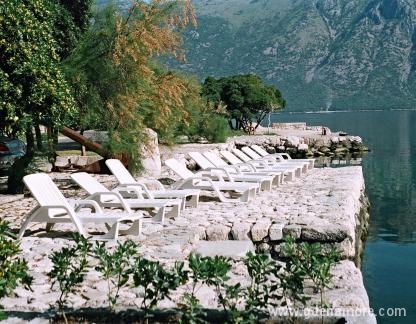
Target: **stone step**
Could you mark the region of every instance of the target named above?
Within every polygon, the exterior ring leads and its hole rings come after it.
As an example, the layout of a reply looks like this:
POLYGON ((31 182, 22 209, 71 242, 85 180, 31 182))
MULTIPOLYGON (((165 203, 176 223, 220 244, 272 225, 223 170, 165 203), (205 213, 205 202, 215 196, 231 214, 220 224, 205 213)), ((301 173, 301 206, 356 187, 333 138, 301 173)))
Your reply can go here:
POLYGON ((248 240, 242 241, 227 240, 223 241, 199 241, 194 251, 195 252, 200 254, 203 256, 207 256, 212 257, 217 255, 222 256, 234 258, 242 258, 250 251, 254 252, 255 248, 252 242, 248 240))

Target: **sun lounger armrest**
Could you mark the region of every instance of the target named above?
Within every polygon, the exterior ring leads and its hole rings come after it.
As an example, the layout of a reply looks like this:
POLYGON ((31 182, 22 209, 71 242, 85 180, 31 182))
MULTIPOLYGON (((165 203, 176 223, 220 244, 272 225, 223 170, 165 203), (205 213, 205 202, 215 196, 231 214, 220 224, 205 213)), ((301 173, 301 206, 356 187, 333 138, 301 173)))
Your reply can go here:
POLYGON ((253 167, 257 169, 258 167, 260 168, 264 168, 270 166, 262 160, 250 160, 252 161, 248 161, 247 164, 249 164, 253 166, 253 167))
POLYGON ((234 181, 234 179, 232 175, 226 169, 222 168, 216 168, 212 167, 214 168, 210 168, 203 171, 197 172, 196 175, 206 176, 211 177, 217 177, 219 180, 220 181, 224 182, 225 180, 224 178, 228 179, 230 181, 234 181))
POLYGON ((147 188, 145 189, 150 190, 152 189, 148 187, 148 184, 153 186, 156 188, 153 190, 161 190, 161 191, 165 190, 165 188, 161 182, 159 180, 155 179, 141 179, 137 182, 142 184, 147 188))
POLYGON ((193 174, 195 175, 191 178, 207 178, 212 179, 213 175, 214 176, 218 177, 220 181, 224 181, 224 180, 220 173, 216 174, 211 172, 211 168, 210 170, 202 170, 193 174))
POLYGON ((76 200, 75 211, 79 211, 82 208, 88 208, 92 209, 95 213, 102 213, 103 211, 102 209, 97 202, 98 201, 88 199, 87 200, 83 200, 77 201, 76 200))
MULTIPOLYGON (((65 206, 61 205, 55 205, 39 206, 39 205, 35 207, 30 211, 30 214, 36 211, 44 210, 55 209, 60 209, 65 210, 67 214, 70 214, 70 210, 65 206)), ((63 213, 59 213, 59 217, 60 216, 66 215, 63 213)), ((52 218, 54 217, 53 215, 52 218)))
POLYGON ((258 160, 261 161, 262 161, 266 163, 270 166, 271 165, 276 165, 274 164, 278 163, 275 158, 266 156, 258 160))
POLYGON ((247 163, 239 163, 241 164, 236 164, 235 167, 237 167, 241 172, 241 170, 245 171, 246 170, 250 172, 256 172, 257 170, 253 164, 247 163))
POLYGON ((290 160, 292 159, 290 155, 287 153, 275 153, 278 154, 285 160, 290 160))
POLYGON ((215 186, 214 182, 213 181, 210 177, 200 176, 196 176, 194 177, 190 177, 185 180, 186 181, 191 181, 193 182, 194 180, 201 181, 206 181, 210 183, 211 185, 215 186))
POLYGON ((88 199, 98 203, 98 204, 103 203, 105 203, 106 202, 100 199, 104 196, 111 196, 115 198, 120 204, 123 209, 128 212, 132 212, 131 211, 130 207, 126 204, 122 196, 119 192, 109 191, 105 191, 107 192, 96 192, 88 197, 88 199))
POLYGON ((211 168, 210 171, 211 171, 211 175, 219 177, 221 181, 224 181, 224 175, 225 173, 225 177, 230 181, 234 181, 234 179, 233 177, 227 169, 223 168, 211 168))
POLYGON ((265 156, 263 156, 263 159, 269 159, 273 161, 282 161, 287 160, 280 154, 282 153, 272 153, 274 154, 269 154, 265 156))
POLYGON ((228 165, 230 166, 226 166, 223 168, 229 172, 236 173, 236 174, 240 174, 242 173, 238 166, 234 165, 228 165))
POLYGON ((125 197, 128 196, 129 198, 138 198, 143 199, 143 191, 147 197, 147 198, 152 199, 155 197, 152 194, 148 189, 145 184, 138 182, 134 182, 136 183, 125 183, 113 189, 113 191, 120 192, 121 196, 125 197), (133 197, 132 196, 133 193, 133 197))

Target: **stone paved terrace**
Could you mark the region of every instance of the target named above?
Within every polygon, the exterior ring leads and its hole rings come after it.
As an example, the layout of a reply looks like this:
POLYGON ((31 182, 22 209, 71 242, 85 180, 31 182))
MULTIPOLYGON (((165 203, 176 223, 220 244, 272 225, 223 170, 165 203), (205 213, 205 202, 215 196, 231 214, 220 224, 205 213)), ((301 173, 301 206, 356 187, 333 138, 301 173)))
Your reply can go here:
MULTIPOLYGON (((142 254, 149 258, 159 260, 164 263, 171 264, 176 260, 185 260, 189 253, 198 246, 202 240, 251 239, 260 250, 271 250, 273 254, 278 255, 280 242, 284 234, 291 234, 302 240, 315 241, 336 245, 342 252, 344 260, 335 267, 332 288, 326 292, 326 299, 332 307, 357 309, 369 309, 369 303, 359 268, 353 263, 360 251, 360 239, 365 228, 368 216, 364 191, 364 183, 361 166, 336 168, 315 168, 301 178, 278 187, 269 192, 262 192, 253 203, 221 203, 204 193, 199 207, 184 210, 180 218, 173 220, 168 219, 162 224, 146 222, 143 231, 145 238, 140 238, 142 254)), ((18 310, 45 311, 57 300, 58 292, 50 289, 50 282, 46 274, 51 268, 51 263, 48 258, 52 250, 58 250, 67 243, 67 239, 62 238, 62 232, 45 233, 38 224, 29 228, 36 231, 22 239, 23 256, 29 261, 29 266, 35 278, 33 293, 19 288, 15 297, 1 300, 6 310, 18 310)), ((93 307, 106 306, 104 283, 96 272, 91 272, 87 277, 87 282, 78 296, 71 299, 73 307, 93 307)), ((0 196, 0 216, 12 222, 12 228, 18 230, 22 218, 36 203, 33 199, 21 196, 0 196)), ((84 193, 68 183, 69 174, 52 174, 66 196, 82 197, 84 193)), ((119 304, 125 308, 139 304, 140 294, 131 291, 120 294, 119 304)), ((215 307, 214 293, 208 289, 200 289, 201 299, 205 307, 215 307)), ((233 271, 232 281, 247 282, 247 275, 236 261, 233 271)), ((173 307, 183 292, 178 291, 172 301, 163 301, 159 307, 173 307)), ((108 186, 115 183, 113 176, 95 176, 108 186)), ((60 225, 64 230, 71 230, 67 225, 60 225)))

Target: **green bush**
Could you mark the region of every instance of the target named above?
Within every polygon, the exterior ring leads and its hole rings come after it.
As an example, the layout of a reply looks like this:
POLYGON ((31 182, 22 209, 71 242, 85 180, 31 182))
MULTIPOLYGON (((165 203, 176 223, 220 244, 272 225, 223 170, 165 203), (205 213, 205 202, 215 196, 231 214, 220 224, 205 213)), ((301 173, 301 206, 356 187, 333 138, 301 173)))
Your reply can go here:
MULTIPOLYGON (((28 268, 27 261, 19 258, 18 255, 21 251, 18 243, 15 239, 15 235, 10 230, 8 221, 1 220, 0 223, 0 298, 11 295, 16 287, 20 284, 24 285, 29 290, 33 280, 33 277, 28 274, 28 268)), ((0 311, 0 319, 5 318, 4 314, 0 311)))
POLYGON ((183 134, 188 136, 191 141, 197 141, 202 137, 212 143, 224 143, 229 136, 231 131, 228 125, 226 118, 219 114, 209 108, 206 108, 195 112, 191 119, 189 125, 181 127, 178 131, 179 134, 183 134))
POLYGON ((93 249, 88 241, 78 235, 75 239, 76 243, 74 247, 64 248, 59 252, 54 252, 51 258, 54 265, 50 275, 60 286, 62 294, 58 303, 62 308, 69 293, 74 293, 83 281, 89 268, 90 261, 86 259, 87 254, 96 261, 95 269, 102 273, 108 284, 109 309, 114 310, 121 288, 134 287, 143 289, 143 297, 140 307, 144 313, 146 323, 153 314, 158 302, 171 296, 172 292, 182 285, 189 284, 188 289, 183 295, 181 301, 178 305, 180 309, 180 318, 175 318, 181 323, 205 323, 212 320, 201 304, 197 296, 198 290, 205 286, 211 287, 215 292, 218 304, 222 309, 220 315, 221 321, 232 323, 256 323, 270 317, 270 309, 287 306, 292 318, 284 319, 295 323, 296 319, 295 307, 304 307, 309 298, 304 291, 305 280, 309 279, 315 292, 320 294, 320 307, 326 307, 323 297, 324 289, 329 286, 331 275, 330 270, 339 258, 339 253, 334 249, 325 249, 318 243, 298 243, 292 238, 285 238, 282 247, 285 264, 274 260, 268 255, 249 252, 242 261, 235 261, 224 256, 206 257, 193 253, 189 255, 186 267, 184 262, 176 262, 174 266, 169 268, 156 261, 149 260, 139 255, 137 242, 127 240, 111 249, 104 243, 97 243, 93 249), (248 284, 230 283, 230 274, 234 262, 243 262, 249 276, 248 284))
POLYGON ((49 257, 53 264, 53 269, 47 274, 52 280, 52 286, 56 283, 58 283, 61 293, 57 303, 60 309, 62 310, 66 304, 69 293, 75 293, 82 283, 89 268, 87 257, 90 253, 92 244, 88 240, 78 233, 74 233, 73 238, 76 245, 69 247, 64 247, 59 251, 53 252, 49 257))

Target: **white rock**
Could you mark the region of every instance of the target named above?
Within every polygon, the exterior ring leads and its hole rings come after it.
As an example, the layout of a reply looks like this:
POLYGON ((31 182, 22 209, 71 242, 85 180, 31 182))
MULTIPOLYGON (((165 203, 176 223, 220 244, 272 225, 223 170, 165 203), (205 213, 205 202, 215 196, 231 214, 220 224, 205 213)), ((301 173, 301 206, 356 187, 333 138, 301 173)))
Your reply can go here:
POLYGON ((299 144, 298 149, 300 151, 307 151, 309 147, 308 146, 307 144, 301 143, 303 144, 299 144))
POLYGON ((251 239, 249 237, 250 230, 252 225, 250 223, 242 222, 237 222, 236 224, 235 222, 231 230, 231 234, 234 240, 247 240, 251 239))
POLYGON ((159 176, 161 173, 161 164, 160 153, 158 143, 158 136, 156 132, 150 129, 145 129, 145 134, 147 138, 147 141, 146 145, 140 145, 140 151, 144 158, 142 162, 145 171, 145 175, 154 176, 159 176))
POLYGON ((256 222, 253 226, 251 230, 251 235, 252 239, 254 242, 258 242, 262 240, 266 237, 268 236, 270 226, 272 225, 271 220, 268 218, 262 218, 256 222))
POLYGON ((206 230, 207 240, 212 241, 218 241, 227 240, 230 232, 230 227, 220 224, 216 224, 209 226, 206 230))
POLYGON ((204 256, 208 256, 212 257, 217 255, 229 257, 234 258, 241 258, 245 256, 249 251, 256 251, 252 241, 248 240, 242 241, 227 240, 225 241, 199 241, 194 251, 204 256))
POLYGON ((285 224, 281 223, 275 223, 270 226, 269 233, 270 240, 274 241, 281 240, 283 237, 283 229, 285 226, 285 224))

